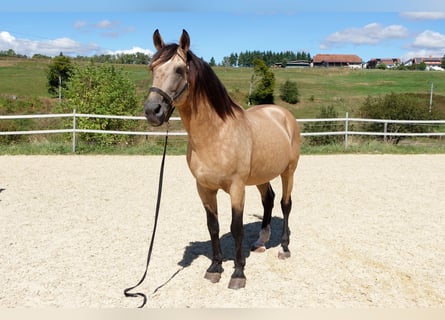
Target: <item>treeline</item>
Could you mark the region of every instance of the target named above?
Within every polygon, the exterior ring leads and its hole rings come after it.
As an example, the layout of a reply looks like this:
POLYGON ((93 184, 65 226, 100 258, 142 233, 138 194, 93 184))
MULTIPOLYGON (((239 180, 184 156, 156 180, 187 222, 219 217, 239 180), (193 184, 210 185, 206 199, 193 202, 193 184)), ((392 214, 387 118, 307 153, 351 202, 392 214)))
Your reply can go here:
POLYGON ((22 55, 16 54, 14 50, 12 49, 8 49, 10 50, 0 50, 0 57, 12 57, 23 58, 27 58, 26 55, 22 55))
POLYGON ((302 60, 310 61, 312 59, 310 53, 304 51, 300 51, 296 53, 292 51, 277 52, 267 51, 246 51, 239 53, 233 53, 229 56, 224 57, 222 63, 220 63, 224 66, 241 67, 254 67, 254 59, 260 59, 264 61, 266 65, 271 66, 277 63, 281 64, 285 66, 289 61, 302 60))
POLYGON ((134 53, 110 54, 95 55, 90 57, 82 56, 78 56, 72 59, 74 60, 81 61, 87 61, 101 63, 129 64, 147 64, 150 62, 151 56, 140 52, 134 53))
MULTIPOLYGON (((150 62, 151 56, 147 54, 139 52, 134 53, 110 54, 105 54, 90 56, 82 56, 70 57, 71 60, 76 61, 84 61, 100 63, 130 64, 147 64, 150 62)), ((24 55, 17 54, 14 50, 11 49, 3 51, 0 51, 0 57, 28 58, 28 56, 24 55)), ((35 54, 31 57, 34 59, 53 59, 53 57, 48 56, 40 54, 35 54)), ((63 56, 62 51, 59 55, 63 56)))

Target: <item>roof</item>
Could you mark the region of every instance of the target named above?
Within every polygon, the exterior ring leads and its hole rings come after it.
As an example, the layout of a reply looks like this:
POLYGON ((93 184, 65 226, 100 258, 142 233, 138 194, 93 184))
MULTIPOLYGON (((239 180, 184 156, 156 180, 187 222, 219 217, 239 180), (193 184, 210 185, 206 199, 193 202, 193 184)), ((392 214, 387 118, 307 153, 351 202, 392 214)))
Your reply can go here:
POLYGON ((426 64, 435 64, 440 65, 442 62, 442 58, 438 57, 417 57, 413 58, 414 63, 418 64, 422 62, 423 62, 426 64))
POLYGON ((368 63, 372 63, 373 62, 377 64, 378 63, 382 63, 387 65, 400 64, 401 60, 398 58, 374 58, 369 61, 368 62, 368 63))
POLYGON ((359 56, 351 54, 317 54, 313 59, 314 64, 315 63, 362 63, 362 59, 359 56))

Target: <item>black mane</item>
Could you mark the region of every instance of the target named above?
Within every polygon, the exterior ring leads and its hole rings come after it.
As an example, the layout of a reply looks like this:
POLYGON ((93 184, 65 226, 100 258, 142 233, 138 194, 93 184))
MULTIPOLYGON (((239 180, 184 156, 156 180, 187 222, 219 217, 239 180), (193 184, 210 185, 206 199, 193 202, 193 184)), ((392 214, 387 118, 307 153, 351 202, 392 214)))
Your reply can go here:
MULTIPOLYGON (((228 94, 224 86, 208 63, 198 57, 189 50, 187 53, 187 63, 189 68, 188 75, 188 80, 190 88, 190 97, 194 106, 196 106, 200 99, 205 99, 208 103, 221 119, 225 120, 227 116, 234 117, 235 113, 235 110, 240 110, 243 108, 235 102, 228 94)), ((157 52, 153 57, 151 64, 151 69, 158 64, 164 63, 171 59, 178 49, 178 44, 169 44, 157 52)))

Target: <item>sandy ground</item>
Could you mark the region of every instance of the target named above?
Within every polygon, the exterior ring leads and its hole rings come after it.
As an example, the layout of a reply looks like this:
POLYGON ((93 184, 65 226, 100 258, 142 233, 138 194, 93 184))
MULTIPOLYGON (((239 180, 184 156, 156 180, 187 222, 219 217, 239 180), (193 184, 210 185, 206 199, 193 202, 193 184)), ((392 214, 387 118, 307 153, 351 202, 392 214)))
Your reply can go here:
MULTIPOLYGON (((164 191, 157 236, 147 280, 139 289, 148 295, 148 307, 445 307, 445 155, 338 155, 333 156, 302 156, 296 176, 294 194, 294 206, 290 220, 292 257, 285 261, 277 260, 281 223, 279 200, 281 193, 279 180, 272 181, 277 194, 272 225, 273 233, 268 250, 261 254, 248 252, 248 246, 256 237, 260 227, 261 202, 256 188, 249 186, 246 197, 245 222, 247 264, 246 269, 247 287, 238 291, 226 289, 233 269, 233 244, 229 231, 230 222, 229 197, 219 192, 220 220, 223 250, 226 258, 222 280, 215 285, 202 278, 210 262, 210 243, 203 210, 184 156, 167 157, 164 191)), ((123 297, 123 290, 137 283, 142 275, 152 229, 160 156, 0 156, 0 213, 0 307, 137 307, 142 300, 123 297)))

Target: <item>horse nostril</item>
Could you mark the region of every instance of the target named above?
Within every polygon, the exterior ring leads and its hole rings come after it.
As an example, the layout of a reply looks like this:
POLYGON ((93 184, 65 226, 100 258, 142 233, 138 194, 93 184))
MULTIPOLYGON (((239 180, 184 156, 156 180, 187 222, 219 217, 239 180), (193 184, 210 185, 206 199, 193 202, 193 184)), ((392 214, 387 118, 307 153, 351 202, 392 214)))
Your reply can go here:
POLYGON ((157 114, 161 113, 161 106, 159 103, 155 109, 154 108, 154 113, 157 114))

